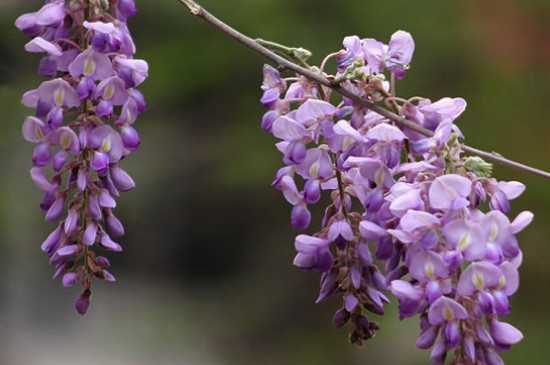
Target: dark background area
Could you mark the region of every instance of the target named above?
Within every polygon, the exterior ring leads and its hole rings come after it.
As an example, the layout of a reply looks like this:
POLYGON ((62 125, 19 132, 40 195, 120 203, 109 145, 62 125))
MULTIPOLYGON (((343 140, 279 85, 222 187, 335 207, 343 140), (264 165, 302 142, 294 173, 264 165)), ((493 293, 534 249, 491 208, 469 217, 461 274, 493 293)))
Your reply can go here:
MULTIPOLYGON (((140 57, 150 62, 151 76, 142 89, 149 101, 149 110, 137 123, 142 139, 142 149, 123 165, 134 175, 139 187, 121 198, 117 212, 127 226, 123 255, 112 255, 118 284, 96 284, 91 310, 84 319, 76 315, 71 306, 77 291, 62 289, 59 282, 51 280, 52 271, 38 246, 50 230, 38 208, 40 196, 29 178, 32 146, 23 141, 20 130, 25 116, 30 112, 20 104, 20 94, 41 82, 35 71, 39 58, 23 51, 27 39, 12 25, 19 14, 37 9, 40 1, 0 0, 0 151, 2 171, 0 195, 0 342, 0 364, 158 365, 399 364, 428 364, 428 352, 416 350, 417 320, 398 321, 394 305, 381 323, 383 330, 361 350, 347 344, 345 331, 334 329, 330 321, 338 302, 314 305, 319 276, 301 273, 292 266, 294 233, 289 226, 289 205, 269 184, 281 161, 272 138, 258 127, 263 110, 259 104, 262 59, 192 17, 176 0, 137 0, 141 12, 131 22, 140 57)), ((550 170, 550 29, 550 1, 542 0, 385 1, 376 3, 359 0, 203 0, 202 5, 247 34, 311 49, 317 62, 340 47, 343 36, 355 34, 387 41, 397 28, 412 32, 418 47, 409 76, 398 85, 401 96, 463 96, 470 104, 459 123, 469 144, 550 170)), ((549 181, 497 166, 496 177, 526 182, 529 190, 513 204, 517 211, 527 209, 536 213, 535 223, 519 237, 525 253, 521 287, 513 300, 511 322, 523 331, 526 339, 505 356, 508 364, 547 365, 549 356, 550 301, 550 194, 549 181)))

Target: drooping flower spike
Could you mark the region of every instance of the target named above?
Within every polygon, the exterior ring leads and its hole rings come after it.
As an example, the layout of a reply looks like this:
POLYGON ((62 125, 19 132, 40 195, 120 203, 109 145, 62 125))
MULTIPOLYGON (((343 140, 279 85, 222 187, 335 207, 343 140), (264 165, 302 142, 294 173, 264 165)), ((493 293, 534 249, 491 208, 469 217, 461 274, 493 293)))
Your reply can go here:
POLYGON ((48 236, 41 246, 55 269, 54 278, 60 278, 65 287, 80 285, 81 293, 74 304, 77 313, 86 314, 90 304, 93 279, 99 279, 114 283, 116 279, 110 271, 109 259, 100 255, 102 251, 122 252, 122 246, 113 240, 125 234, 124 226, 114 214, 120 192, 130 191, 136 185, 130 175, 119 166, 121 161, 138 149, 140 142, 139 135, 133 126, 139 114, 145 110, 145 102, 142 94, 136 89, 149 75, 146 61, 134 59, 135 47, 126 23, 128 18, 137 13, 134 0, 87 1, 83 0, 50 0, 36 12, 22 15, 15 22, 16 27, 32 38, 24 47, 29 53, 42 54, 38 73, 50 79, 42 82, 37 89, 26 92, 22 100, 23 104, 36 110, 34 115, 27 117, 23 124, 23 138, 36 145, 32 157, 31 178, 44 195, 40 208, 44 211, 46 220, 56 224, 56 228, 48 236))
POLYGON ((500 354, 522 339, 522 333, 499 318, 510 314, 510 297, 518 288, 522 252, 515 236, 533 220, 533 213, 524 212, 512 221, 505 215, 510 211, 510 200, 517 198, 525 189, 522 183, 498 181, 491 177, 492 166, 479 158, 464 156, 461 148, 463 135, 454 122, 467 108, 463 98, 444 98, 435 102, 423 98, 401 99, 391 94, 392 86, 385 78, 390 75, 392 82, 405 77, 412 61, 414 42, 409 32, 399 31, 392 36, 389 44, 354 36, 343 39, 344 49, 336 54, 337 73, 328 76, 346 88, 372 102, 386 102, 397 113, 435 133, 431 138, 396 124, 346 98, 336 99, 329 90, 302 77, 285 78, 273 67, 265 65, 262 103, 268 110, 262 119, 262 127, 280 141, 275 145, 281 153, 284 166, 277 173, 273 184, 292 206, 291 222, 295 229, 306 232, 312 225, 311 207, 322 201, 327 203, 319 229, 314 233, 302 233, 296 237, 294 265, 303 270, 314 270, 321 273, 321 286, 317 303, 335 295, 341 299, 341 307, 335 312, 334 321, 337 327, 350 323, 350 342, 360 344, 374 335, 379 326, 371 320, 370 313, 383 314, 390 292, 398 299, 400 318, 419 316, 421 332, 416 345, 422 349, 431 349, 432 364, 442 364, 454 353, 453 364, 502 365, 500 354))

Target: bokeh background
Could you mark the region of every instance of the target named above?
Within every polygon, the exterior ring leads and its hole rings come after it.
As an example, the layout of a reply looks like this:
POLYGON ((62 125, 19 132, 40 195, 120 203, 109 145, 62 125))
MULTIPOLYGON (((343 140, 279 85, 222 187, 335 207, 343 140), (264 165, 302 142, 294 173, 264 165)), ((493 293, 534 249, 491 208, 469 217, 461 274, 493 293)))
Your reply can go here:
MULTIPOLYGON (((21 123, 29 111, 19 104, 21 94, 41 82, 35 72, 39 58, 23 53, 26 38, 12 26, 18 14, 36 9, 41 1, 0 0, 0 154, 1 158, 0 209, 0 364, 13 365, 131 365, 366 364, 427 364, 429 354, 415 349, 417 320, 398 322, 394 305, 381 323, 384 331, 360 350, 347 344, 345 331, 333 329, 330 316, 339 303, 314 304, 319 276, 301 273, 292 266, 294 232, 289 228, 289 206, 269 184, 281 161, 271 138, 260 130, 259 121, 263 111, 258 104, 262 59, 187 14, 176 0, 137 0, 141 12, 131 23, 139 50, 138 56, 150 62, 151 76, 142 89, 149 101, 149 110, 138 123, 142 139, 142 150, 123 165, 134 175, 139 187, 122 198, 116 211, 126 224, 125 253, 114 258, 117 285, 97 284, 90 313, 82 319, 73 312, 72 302, 77 293, 51 280, 51 269, 38 247, 49 229, 37 207, 40 197, 29 178, 31 147, 20 138, 21 123)), ((410 30, 418 44, 411 75, 398 85, 402 96, 463 96, 470 104, 460 123, 469 143, 550 170, 550 0, 383 1, 374 3, 361 0, 202 0, 203 5, 247 34, 312 49, 318 61, 323 55, 338 49, 344 36, 354 34, 387 40, 395 29, 410 30)), ((523 180, 529 190, 515 203, 515 207, 535 211, 536 222, 520 236, 525 253, 521 289, 514 299, 511 321, 525 332, 526 339, 505 356, 508 364, 549 364, 550 296, 550 190, 549 181, 500 167, 495 170, 498 178, 523 180)))

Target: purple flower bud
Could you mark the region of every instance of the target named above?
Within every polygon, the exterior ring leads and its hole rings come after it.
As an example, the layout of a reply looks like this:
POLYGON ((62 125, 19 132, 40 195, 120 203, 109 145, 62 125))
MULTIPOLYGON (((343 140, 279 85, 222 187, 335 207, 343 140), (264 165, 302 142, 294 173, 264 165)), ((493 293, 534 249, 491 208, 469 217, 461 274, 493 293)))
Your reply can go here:
POLYGON ((295 164, 299 164, 303 162, 305 159, 307 150, 304 144, 300 142, 294 142, 290 144, 289 145, 286 152, 286 156, 289 160, 290 161, 295 164))
POLYGON ((64 151, 59 151, 54 155, 53 164, 54 169, 56 172, 60 172, 65 165, 66 162, 68 158, 68 154, 64 151))
POLYGON ((106 280, 108 282, 116 282, 116 279, 112 273, 111 273, 107 270, 102 270, 102 274, 105 281, 106 280))
POLYGON ((89 197, 88 202, 88 211, 92 218, 98 221, 102 219, 102 215, 101 208, 100 208, 97 195, 93 194, 92 193, 89 197))
POLYGON ((90 246, 94 244, 96 240, 97 235, 97 231, 98 229, 96 224, 92 222, 88 222, 85 229, 82 239, 82 243, 87 246, 90 246))
POLYGON ((502 251, 498 246, 492 243, 487 243, 486 248, 486 252, 485 259, 494 264, 500 264, 502 260, 503 256, 502 251))
POLYGON ((106 117, 112 115, 113 111, 113 103, 109 101, 105 100, 103 100, 97 105, 96 110, 96 112, 98 116, 102 117, 106 117))
POLYGON ((76 209, 72 208, 73 209, 70 209, 66 219, 64 223, 64 230, 66 234, 70 236, 77 228, 78 223, 79 219, 79 213, 76 209))
POLYGON ((41 200, 40 207, 41 209, 44 213, 47 212, 54 202, 56 198, 56 196, 54 192, 47 192, 43 194, 42 202, 41 200))
POLYGON ((118 10, 123 19, 134 16, 137 14, 137 8, 134 0, 119 0, 118 3, 118 10))
POLYGON ((117 243, 112 240, 106 233, 103 233, 101 237, 101 245, 107 249, 116 252, 120 252, 122 251, 122 247, 117 243))
POLYGON ((42 191, 46 192, 50 192, 54 190, 56 188, 54 184, 50 183, 44 172, 42 168, 37 167, 33 167, 30 171, 31 177, 33 181, 42 191))
POLYGON ((377 243, 376 257, 381 260, 385 260, 390 259, 394 251, 394 245, 391 237, 385 237, 378 240, 377 243))
POLYGON ((371 253, 367 244, 360 244, 358 247, 358 252, 359 258, 364 266, 368 266, 372 264, 373 260, 371 253))
POLYGON ((111 208, 111 209, 116 207, 116 202, 112 197, 107 190, 103 189, 102 189, 99 195, 99 205, 104 208, 111 208))
POLYGON ((501 291, 496 291, 493 293, 494 301, 494 306, 496 314, 500 316, 504 316, 510 314, 510 306, 509 302, 508 297, 506 294, 501 291))
POLYGON ((335 291, 337 287, 336 272, 332 271, 330 272, 326 272, 322 274, 321 281, 321 286, 319 295, 315 302, 316 304, 320 303, 329 297, 335 291))
POLYGON ((55 60, 53 58, 49 57, 46 57, 42 58, 39 64, 38 72, 41 76, 50 77, 54 77, 57 73, 57 64, 55 60))
POLYGON ((429 281, 426 287, 426 293, 428 300, 430 304, 442 296, 442 294, 440 286, 438 282, 436 281, 429 281))
POLYGON ((79 132, 79 141, 82 149, 84 149, 88 148, 88 130, 84 128, 81 128, 79 132))
POLYGON ((446 347, 445 342, 440 336, 440 338, 435 344, 432 349, 430 356, 431 357, 432 365, 443 365, 444 363, 444 357, 446 353, 446 347))
POLYGON ((261 123, 261 128, 265 130, 267 132, 271 133, 272 129, 273 122, 280 116, 278 112, 271 110, 267 112, 266 112, 263 117, 261 123))
POLYGON ((83 78, 82 78, 77 86, 76 90, 78 95, 81 100, 83 100, 87 98, 93 94, 95 90, 95 83, 93 79, 89 77, 85 77, 83 78))
POLYGON ((75 308, 77 312, 81 315, 85 315, 87 312, 90 304, 91 294, 91 293, 90 289, 85 289, 77 299, 75 303, 75 308))
POLYGON ((71 287, 76 283, 78 279, 78 275, 76 273, 72 272, 68 273, 66 273, 63 277, 62 282, 64 287, 71 287))
POLYGON ((492 195, 490 203, 491 208, 493 209, 502 211, 504 213, 509 213, 511 209, 511 207, 508 199, 505 194, 501 191, 497 191, 492 195))
POLYGON ((101 267, 106 268, 111 267, 110 262, 107 258, 102 256, 98 256, 95 260, 96 264, 101 267))
POLYGON ((492 320, 490 325, 490 329, 491 335, 496 343, 504 345, 511 345, 515 344, 519 342, 523 339, 523 334, 517 329, 508 323, 500 322, 496 320, 492 320))
POLYGON ((56 251, 56 255, 60 257, 68 257, 73 256, 80 252, 80 246, 75 244, 66 246, 60 248, 56 251))
POLYGON ((345 310, 351 313, 356 309, 359 303, 358 299, 352 294, 349 294, 344 297, 345 310))
POLYGON ((476 354, 475 345, 473 337, 467 335, 464 339, 464 352, 465 356, 469 359, 470 359, 474 364, 476 359, 476 354))
POLYGON ((96 33, 93 37, 91 43, 95 50, 99 52, 104 52, 108 49, 109 43, 109 37, 107 34, 103 33, 96 33))
POLYGON ((318 202, 320 200, 321 196, 321 192, 320 183, 318 180, 312 180, 307 180, 305 184, 304 191, 304 198, 307 204, 314 204, 318 202))
POLYGON ((51 232, 41 246, 41 250, 44 252, 49 252, 58 244, 61 237, 61 233, 62 231, 61 226, 59 226, 52 232, 51 232))
POLYGON ((132 89, 128 91, 130 96, 136 103, 139 114, 145 112, 147 105, 145 99, 143 95, 139 90, 135 89, 132 89))
POLYGON ((491 349, 487 349, 485 353, 485 357, 487 365, 504 365, 504 361, 502 359, 495 351, 491 349))
POLYGON ((478 298, 480 309, 486 314, 491 314, 493 313, 494 303, 493 296, 487 292, 486 291, 482 291, 478 294, 478 298))
POLYGON ((109 214, 106 219, 107 227, 112 236, 117 237, 123 236, 125 233, 124 227, 118 218, 112 214, 109 214))
POLYGON ((78 170, 77 177, 77 186, 79 190, 79 191, 83 192, 86 190, 88 182, 88 175, 86 170, 83 166, 78 170))
POLYGON ((100 175, 100 179, 102 184, 109 192, 114 198, 116 198, 120 196, 120 194, 117 188, 115 187, 113 182, 111 178, 108 174, 100 175))
POLYGON ((454 321, 452 321, 447 323, 445 327, 445 337, 449 348, 453 348, 457 346, 460 342, 461 338, 460 330, 458 322, 454 321))
POLYGON ((53 107, 48 113, 46 117, 48 124, 52 129, 59 128, 63 123, 64 117, 63 113, 63 109, 59 107, 53 107))
POLYGON ((439 332, 439 327, 435 326, 430 326, 425 330, 421 333, 416 342, 416 346, 420 349, 427 349, 431 348, 434 344, 437 338, 437 336, 439 332))
POLYGON ((138 132, 132 127, 128 125, 122 126, 120 131, 122 140, 125 147, 132 151, 136 150, 139 147, 140 143, 140 138, 138 132))
POLYGON ((478 324, 476 327, 476 334, 478 338, 481 342, 482 343, 488 346, 494 346, 494 341, 493 339, 487 330, 482 324, 478 324))
POLYGON ((340 308, 340 309, 336 311, 334 316, 333 318, 333 322, 336 327, 339 328, 343 327, 348 321, 350 319, 350 315, 348 311, 344 308, 340 308))
POLYGON ((38 145, 34 148, 32 157, 33 165, 36 166, 41 167, 46 166, 49 162, 51 158, 51 156, 50 149, 48 144, 43 143, 38 145))
POLYGON ((113 182, 118 190, 125 192, 131 190, 135 187, 135 183, 128 173, 121 168, 117 166, 111 166, 110 171, 113 182))
POLYGON ((306 204, 301 204, 296 206, 292 209, 291 216, 291 223, 294 228, 298 230, 304 230, 308 228, 310 224, 311 220, 311 214, 305 205, 306 204))
POLYGON ((98 172, 98 173, 102 173, 106 172, 109 165, 109 157, 106 153, 100 152, 95 151, 94 154, 93 161, 92 159, 91 165, 92 169, 98 172))
POLYGON ((47 212, 46 215, 46 220, 51 222, 56 220, 60 218, 63 212, 65 202, 63 197, 58 197, 54 202, 47 212))

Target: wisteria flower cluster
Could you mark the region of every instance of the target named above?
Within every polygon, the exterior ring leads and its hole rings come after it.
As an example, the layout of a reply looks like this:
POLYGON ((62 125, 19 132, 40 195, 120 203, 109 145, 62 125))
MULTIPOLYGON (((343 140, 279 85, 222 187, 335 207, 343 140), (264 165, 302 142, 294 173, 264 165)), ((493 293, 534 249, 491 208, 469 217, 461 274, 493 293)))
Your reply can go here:
POLYGON ((78 284, 83 288, 74 305, 77 313, 86 314, 90 303, 93 278, 114 282, 115 278, 109 270, 110 264, 107 258, 98 254, 99 249, 120 252, 123 248, 112 239, 124 235, 125 229, 113 212, 120 193, 131 190, 136 185, 130 175, 118 165, 122 160, 138 149, 141 140, 133 125, 146 106, 143 95, 136 89, 148 76, 148 63, 134 58, 136 49, 127 26, 127 19, 138 12, 133 0, 50 0, 37 12, 22 15, 16 21, 16 27, 33 39, 25 45, 26 52, 43 54, 37 73, 49 79, 42 82, 38 88, 24 93, 22 101, 25 106, 35 109, 34 115, 27 117, 22 127, 24 139, 36 145, 32 157, 31 178, 44 195, 40 206, 48 222, 56 222, 56 227, 41 245, 55 269, 54 279, 60 277, 65 288, 78 284))
POLYGON ((533 213, 523 212, 511 221, 507 215, 510 211, 510 200, 517 198, 526 188, 519 182, 498 181, 491 177, 493 167, 478 157, 466 157, 461 150, 463 135, 454 122, 465 111, 466 103, 463 98, 444 98, 435 102, 421 97, 402 99, 393 94, 396 80, 402 80, 409 70, 415 46, 410 33, 399 31, 393 34, 388 45, 373 39, 361 39, 355 36, 345 38, 342 50, 329 56, 317 70, 344 88, 372 102, 382 105, 433 132, 433 136, 426 136, 391 121, 345 97, 336 98, 331 89, 314 83, 301 76, 284 78, 276 68, 265 65, 261 103, 269 109, 263 117, 261 126, 280 141, 275 145, 283 156, 284 166, 277 173, 273 184, 292 206, 291 223, 297 230, 307 230, 311 224, 310 207, 321 202, 326 205, 318 233, 298 235, 295 240, 296 256, 293 264, 301 269, 321 272, 319 302, 337 294, 343 304, 333 317, 337 327, 350 323, 350 342, 360 344, 374 335, 378 328, 369 313, 383 315, 390 292, 398 299, 400 318, 419 316, 421 331, 416 344, 421 349, 431 349, 432 364, 442 364, 454 353, 453 364, 504 364, 499 354, 523 339, 521 332, 500 318, 510 313, 510 298, 518 288, 522 254, 516 237, 533 219, 533 213), (331 57, 336 59, 337 71, 335 75, 325 74, 324 67, 331 57))

